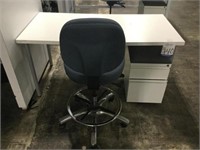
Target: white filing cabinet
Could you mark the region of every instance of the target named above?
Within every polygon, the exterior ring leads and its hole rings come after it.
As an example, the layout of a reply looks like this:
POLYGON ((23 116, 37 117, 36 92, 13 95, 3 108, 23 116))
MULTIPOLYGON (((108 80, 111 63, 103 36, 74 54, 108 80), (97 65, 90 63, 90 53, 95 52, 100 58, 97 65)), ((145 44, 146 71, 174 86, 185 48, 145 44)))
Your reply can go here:
POLYGON ((152 47, 145 46, 143 47, 130 48, 129 55, 135 58, 130 58, 129 64, 126 64, 125 79, 125 87, 127 102, 149 103, 162 103, 162 101, 165 91, 167 85, 167 81, 170 70, 172 58, 167 58, 160 55, 159 54, 159 49, 163 49, 160 47, 156 47, 158 46, 152 47), (148 61, 146 63, 142 62, 144 61, 148 61), (157 63, 159 59, 160 63, 157 63), (147 57, 151 57, 152 58, 147 58, 147 57), (144 54, 145 52, 146 50, 146 54, 144 54), (134 61, 132 60, 130 59, 134 59, 134 61), (130 53, 133 52, 134 50, 134 53, 130 53))
POLYGON ((141 14, 162 14, 166 15, 167 14, 168 0, 140 0, 139 2, 138 13, 141 14))
POLYGON ((161 103, 163 98, 167 83, 167 80, 169 73, 171 65, 167 64, 147 64, 141 63, 143 64, 138 63, 138 64, 131 63, 130 66, 130 71, 126 79, 126 90, 127 102, 131 102, 150 103, 161 103))

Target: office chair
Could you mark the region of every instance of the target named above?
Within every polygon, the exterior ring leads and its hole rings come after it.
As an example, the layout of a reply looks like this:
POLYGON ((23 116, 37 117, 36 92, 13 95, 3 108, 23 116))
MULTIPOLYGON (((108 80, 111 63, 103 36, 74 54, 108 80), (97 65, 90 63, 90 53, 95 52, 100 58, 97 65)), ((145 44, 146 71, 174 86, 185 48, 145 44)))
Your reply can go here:
POLYGON ((109 88, 103 86, 116 80, 121 74, 123 70, 124 64, 125 42, 125 37, 123 31, 121 27, 118 23, 114 21, 109 19, 99 18, 87 18, 83 19, 78 19, 72 20, 68 22, 62 27, 60 35, 60 44, 61 56, 64 63, 64 67, 65 71, 69 78, 77 83, 84 84, 87 86, 82 88, 70 97, 68 101, 67 108, 69 114, 59 119, 60 125, 72 119, 81 124, 87 126, 92 127, 91 142, 92 148, 97 148, 97 126, 105 125, 117 119, 125 126, 129 125, 129 120, 121 115, 120 114, 122 107, 121 101, 115 92, 109 88))
POLYGON ((120 6, 125 8, 125 5, 124 4, 126 3, 121 0, 102 0, 104 1, 108 4, 109 8, 109 12, 111 15, 112 11, 112 7, 116 4, 120 6))

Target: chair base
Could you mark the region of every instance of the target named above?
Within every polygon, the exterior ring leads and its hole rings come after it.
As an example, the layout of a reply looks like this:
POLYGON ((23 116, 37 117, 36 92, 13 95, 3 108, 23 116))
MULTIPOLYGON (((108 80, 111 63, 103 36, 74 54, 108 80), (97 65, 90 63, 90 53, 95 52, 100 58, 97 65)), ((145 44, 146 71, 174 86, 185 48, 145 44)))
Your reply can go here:
POLYGON ((92 91, 87 89, 88 88, 83 88, 71 96, 68 102, 67 109, 69 113, 69 115, 67 115, 59 119, 59 124, 63 124, 72 119, 79 123, 83 125, 92 127, 93 129, 91 136, 91 144, 94 149, 97 145, 97 127, 105 125, 117 119, 120 121, 123 126, 127 126, 129 124, 129 120, 123 116, 119 115, 121 111, 122 107, 121 101, 120 100, 116 93, 110 89, 105 87, 101 87, 100 90, 96 91, 92 91), (76 108, 79 107, 78 109, 76 108))
MULTIPOLYGON (((127 118, 120 115, 119 115, 115 118, 118 120, 122 122, 122 126, 125 126, 129 124, 129 120, 127 118)), ((63 117, 59 119, 59 122, 61 125, 72 119, 74 119, 69 115, 65 115, 67 116, 63 116, 63 117)), ((76 112, 75 116, 77 117, 83 115, 87 113, 85 112, 79 111, 81 112, 76 112)), ((114 117, 112 116, 115 116, 111 113, 102 111, 99 113, 103 114, 107 114, 106 115, 114 117)))

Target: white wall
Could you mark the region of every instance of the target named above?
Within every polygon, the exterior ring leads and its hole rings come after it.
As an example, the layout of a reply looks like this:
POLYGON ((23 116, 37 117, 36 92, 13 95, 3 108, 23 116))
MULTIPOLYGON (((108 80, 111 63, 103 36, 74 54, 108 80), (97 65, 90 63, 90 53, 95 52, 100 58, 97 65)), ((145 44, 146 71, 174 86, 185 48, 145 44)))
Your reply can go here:
MULTIPOLYGON (((39 11, 42 11, 41 6, 41 0, 0 0, 0 29, 1 33, 0 37, 1 47, 0 51, 1 53, 0 57, 2 61, 4 67, 10 83, 14 94, 16 98, 18 106, 23 109, 26 109, 29 102, 34 92, 35 88, 33 81, 32 75, 26 57, 26 52, 23 45, 17 45, 15 42, 16 37, 18 36, 27 25, 35 16, 39 11)), ((40 45, 33 45, 29 47, 31 47, 31 51, 36 69, 38 79, 40 78, 43 72, 48 60, 48 56, 45 47, 40 45)))

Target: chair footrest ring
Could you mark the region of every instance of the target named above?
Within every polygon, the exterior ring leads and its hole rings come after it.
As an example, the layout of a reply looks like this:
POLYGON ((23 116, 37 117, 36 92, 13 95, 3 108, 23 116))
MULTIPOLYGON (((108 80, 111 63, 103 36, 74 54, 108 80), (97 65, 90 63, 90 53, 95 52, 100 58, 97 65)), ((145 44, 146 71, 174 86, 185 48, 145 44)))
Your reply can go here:
POLYGON ((68 102, 67 107, 69 114, 75 121, 83 125, 92 127, 105 125, 115 120, 119 115, 121 111, 122 107, 121 100, 120 100, 118 95, 112 90, 106 87, 100 87, 100 89, 94 93, 94 91, 89 90, 85 87, 77 91, 76 93, 72 94, 68 102))

